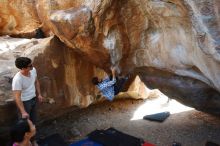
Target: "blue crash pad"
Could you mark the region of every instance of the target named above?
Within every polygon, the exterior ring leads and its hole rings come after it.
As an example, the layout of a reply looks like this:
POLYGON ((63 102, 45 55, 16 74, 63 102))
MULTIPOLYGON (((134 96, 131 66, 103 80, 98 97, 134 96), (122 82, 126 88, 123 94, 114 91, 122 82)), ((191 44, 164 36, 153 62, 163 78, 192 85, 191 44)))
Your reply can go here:
POLYGON ((70 144, 70 146, 104 146, 100 144, 93 141, 88 138, 81 140, 77 142, 70 144))

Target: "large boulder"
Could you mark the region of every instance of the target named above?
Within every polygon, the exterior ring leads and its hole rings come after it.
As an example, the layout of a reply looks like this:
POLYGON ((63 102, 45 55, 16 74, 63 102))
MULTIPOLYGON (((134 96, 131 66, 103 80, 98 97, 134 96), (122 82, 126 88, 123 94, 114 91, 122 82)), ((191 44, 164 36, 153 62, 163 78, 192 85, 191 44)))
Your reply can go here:
MULTIPOLYGON (((44 0, 39 0, 37 9, 41 18, 44 18, 44 22, 50 29, 63 42, 72 49, 87 56, 88 61, 108 71, 111 65, 118 66, 119 72, 126 73, 134 71, 138 68, 147 68, 152 67, 158 71, 162 70, 176 75, 175 81, 181 80, 184 78, 200 81, 203 85, 216 91, 215 100, 219 99, 220 84, 219 55, 219 18, 219 3, 217 0, 210 1, 206 0, 198 1, 183 0, 161 1, 140 1, 124 0, 118 1, 114 0, 98 1, 91 2, 85 1, 76 1, 72 2, 68 0, 64 2, 51 1, 44 6, 44 0)), ((189 105, 206 110, 203 106, 199 107, 200 96, 198 96, 196 101, 189 105)), ((208 104, 214 104, 219 105, 218 102, 208 102, 210 96, 204 93, 203 88, 199 89, 207 99, 208 104)), ((184 93, 178 96, 183 102, 190 94, 183 95, 184 93)), ((195 91, 193 90, 189 91, 197 95, 199 88, 195 91)), ((141 74, 142 78, 148 78, 147 74, 141 74)), ((182 85, 188 87, 187 83, 182 85)), ((177 88, 173 84, 172 88, 177 88)), ((171 77, 167 79, 173 80, 171 77)), ((177 92, 174 89, 173 93, 177 92)))
MULTIPOLYGON (((117 66, 117 73, 125 74, 130 73, 137 74, 145 85, 160 89, 165 94, 197 109, 216 114, 220 114, 220 83, 219 44, 220 40, 219 33, 219 14, 220 4, 218 0, 200 0, 195 1, 189 0, 171 0, 167 1, 141 0, 104 0, 100 1, 80 0, 67 0, 63 1, 57 0, 31 0, 23 1, 17 0, 13 2, 7 1, 0 1, 0 33, 23 37, 35 37, 40 27, 46 36, 56 35, 51 37, 43 39, 31 39, 21 45, 17 46, 13 55, 8 51, 1 53, 1 61, 4 67, 0 71, 4 72, 0 81, 0 86, 8 81, 7 69, 14 71, 11 67, 16 56, 29 56, 34 60, 34 64, 38 70, 43 94, 51 104, 55 101, 51 108, 57 109, 74 105, 85 107, 99 99, 98 91, 90 82, 92 76, 97 75, 101 77, 110 72, 110 66, 117 66), (7 57, 13 57, 9 62, 5 61, 7 57)), ((138 89, 143 89, 143 95, 151 95, 146 91, 144 85, 138 89)), ((9 90, 9 83, 0 90, 9 90)), ((6 97, 5 91, 0 91, 1 97, 6 97)), ((50 113, 45 113, 41 112, 42 117, 47 117, 50 113)), ((5 41, 6 47, 10 48, 10 42, 5 41)), ((139 81, 136 80, 133 85, 139 81)), ((10 98, 11 94, 7 93, 10 98)))

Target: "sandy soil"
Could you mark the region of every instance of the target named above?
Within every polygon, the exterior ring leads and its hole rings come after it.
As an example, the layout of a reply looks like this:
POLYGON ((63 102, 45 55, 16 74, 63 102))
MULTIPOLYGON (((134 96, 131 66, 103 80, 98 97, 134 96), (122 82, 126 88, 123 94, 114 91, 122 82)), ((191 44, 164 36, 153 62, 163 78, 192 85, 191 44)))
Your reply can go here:
POLYGON ((180 142, 184 146, 204 146, 207 141, 211 141, 220 144, 220 118, 215 117, 195 110, 187 108, 188 111, 178 110, 183 108, 183 106, 177 103, 177 105, 173 107, 170 106, 176 101, 167 103, 163 100, 162 102, 157 100, 137 100, 133 100, 129 99, 127 100, 114 100, 114 102, 110 102, 106 101, 100 104, 92 105, 85 109, 75 110, 59 118, 49 122, 39 125, 38 137, 43 137, 54 133, 58 133, 69 143, 76 141, 85 137, 87 134, 96 129, 105 129, 111 127, 113 127, 123 132, 134 136, 139 137, 158 146, 171 146, 174 141, 180 142), (141 119, 144 114, 167 110, 171 112, 171 116, 162 123, 144 120, 141 119))

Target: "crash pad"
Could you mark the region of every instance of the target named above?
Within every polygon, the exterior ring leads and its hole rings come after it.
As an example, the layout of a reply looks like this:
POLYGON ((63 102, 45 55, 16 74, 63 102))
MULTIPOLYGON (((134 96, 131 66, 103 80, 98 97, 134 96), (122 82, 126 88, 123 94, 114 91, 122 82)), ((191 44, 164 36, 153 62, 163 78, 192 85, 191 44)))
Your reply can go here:
POLYGON ((167 119, 170 115, 170 112, 166 111, 167 112, 162 112, 154 114, 144 116, 143 119, 153 121, 162 122, 167 119))
POLYGON ((67 146, 67 145, 62 137, 57 133, 55 134, 53 134, 42 139, 40 139, 36 142, 41 146, 67 146))
POLYGON ((218 146, 220 145, 213 142, 207 141, 209 142, 206 142, 205 146, 218 146))
POLYGON ((156 145, 146 142, 141 146, 156 146, 156 145))
POLYGON ((96 130, 87 135, 92 140, 96 142, 104 145, 105 146, 141 146, 143 141, 143 140, 130 135, 124 133, 117 130, 113 128, 110 128, 106 130, 96 130))
POLYGON ((100 144, 89 139, 90 138, 86 138, 84 139, 83 139, 74 143, 70 144, 70 146, 104 146, 100 144))

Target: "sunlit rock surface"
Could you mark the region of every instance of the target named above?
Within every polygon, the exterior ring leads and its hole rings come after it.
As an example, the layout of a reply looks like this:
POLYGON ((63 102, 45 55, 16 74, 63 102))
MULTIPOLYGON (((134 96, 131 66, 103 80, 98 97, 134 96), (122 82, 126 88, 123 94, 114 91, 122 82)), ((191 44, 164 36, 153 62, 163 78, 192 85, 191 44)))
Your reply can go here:
MULTIPOLYGON (((52 36, 44 39, 34 39, 26 40, 19 47, 18 44, 10 45, 10 38, 5 37, 1 44, 6 47, 1 47, 1 60, 2 64, 0 70, 2 73, 1 85, 8 81, 8 75, 7 71, 15 71, 15 67, 12 67, 14 58, 19 55, 31 56, 37 69, 38 69, 43 94, 50 103, 60 103, 55 105, 51 104, 54 108, 76 105, 81 107, 85 107, 94 102, 101 100, 98 91, 90 82, 92 77, 96 75, 103 77, 105 72, 109 74, 111 66, 117 66, 117 72, 123 75, 132 73, 133 77, 127 86, 130 92, 136 98, 132 87, 139 81, 143 83, 137 91, 142 91, 139 97, 145 98, 151 94, 144 84, 153 89, 157 88, 165 94, 197 109, 216 114, 220 114, 220 63, 219 48, 220 42, 220 21, 219 17, 220 1, 216 0, 168 0, 164 1, 154 0, 97 0, 93 1, 87 0, 67 0, 63 1, 57 0, 28 0, 24 1, 18 0, 11 2, 2 0, 0 3, 0 34, 4 35, 7 34, 13 36, 37 38, 37 33, 39 29, 43 31, 43 36, 52 36), (20 51, 10 53, 11 49, 3 49, 6 48, 15 48, 20 51), (140 80, 135 79, 135 74, 139 76, 140 80)), ((7 83, 1 90, 9 90, 11 84, 7 83)), ((1 91, 0 96, 6 93, 1 91)))
POLYGON ((37 13, 35 0, 17 0, 13 1, 5 0, 1 0, 0 3, 0 35, 8 35, 24 37, 35 37, 37 32, 36 33, 37 28, 39 28, 41 24, 37 13))

